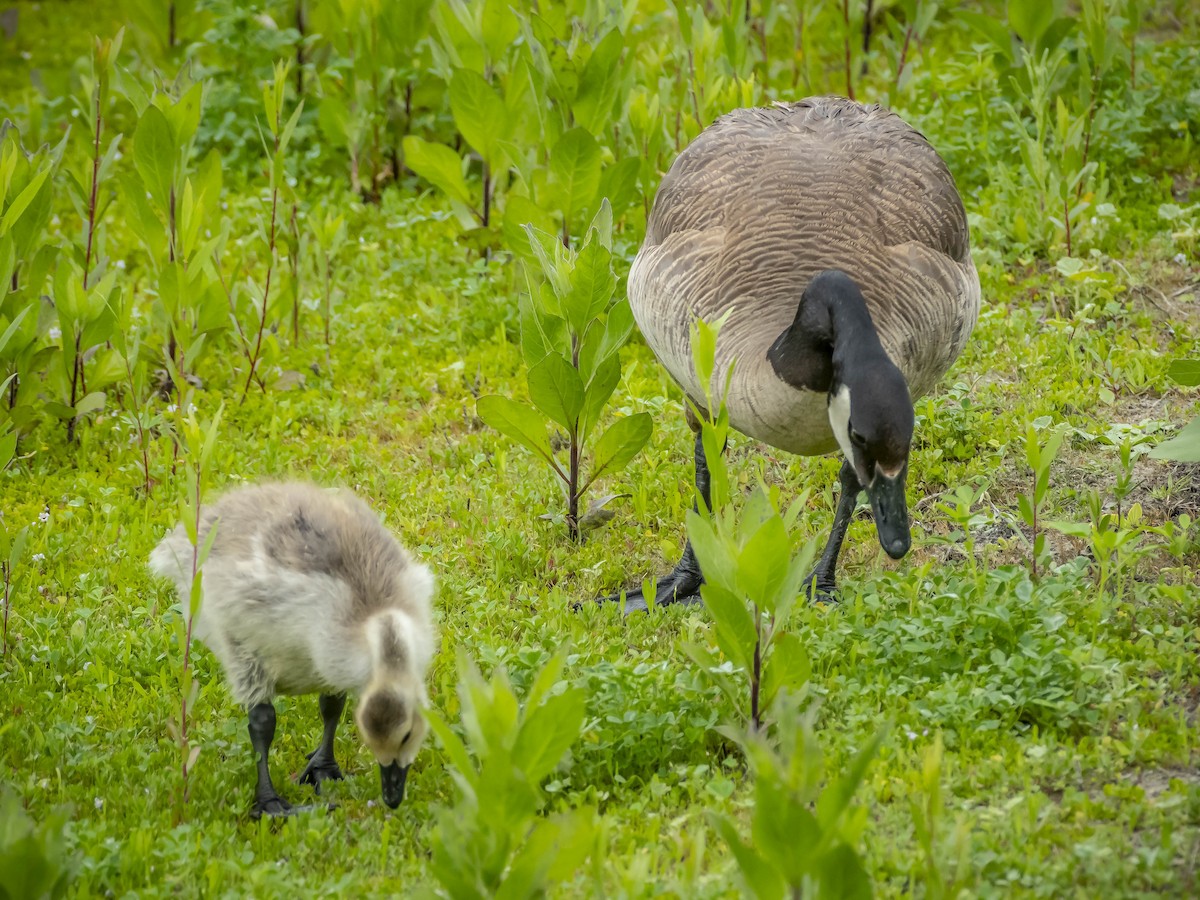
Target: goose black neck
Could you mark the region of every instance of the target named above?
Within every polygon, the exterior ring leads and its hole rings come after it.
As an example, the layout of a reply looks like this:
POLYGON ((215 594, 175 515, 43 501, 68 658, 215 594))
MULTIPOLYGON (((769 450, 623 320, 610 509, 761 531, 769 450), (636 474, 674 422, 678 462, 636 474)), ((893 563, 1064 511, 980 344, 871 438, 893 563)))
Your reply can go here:
POLYGON ((845 380, 846 373, 871 370, 874 362, 887 359, 864 298, 856 283, 844 271, 830 269, 817 274, 810 282, 800 300, 794 321, 773 343, 767 355, 777 376, 795 388, 828 393, 845 380))

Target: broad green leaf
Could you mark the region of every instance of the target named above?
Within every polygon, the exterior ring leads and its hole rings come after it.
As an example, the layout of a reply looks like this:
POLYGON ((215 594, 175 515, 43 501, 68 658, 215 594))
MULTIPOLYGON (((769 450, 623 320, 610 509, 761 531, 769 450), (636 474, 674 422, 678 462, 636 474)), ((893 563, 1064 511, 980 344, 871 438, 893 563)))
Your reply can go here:
POLYGON ((0 471, 4 470, 12 459, 15 453, 17 438, 16 432, 8 432, 10 433, 0 435, 0 471))
POLYGON ((0 336, 0 354, 2 354, 6 346, 12 337, 17 331, 22 321, 33 306, 27 306, 19 311, 0 336))
POLYGON ((525 702, 527 708, 534 708, 540 705, 543 699, 558 682, 567 660, 566 651, 560 649, 547 662, 539 672, 533 684, 526 695, 525 702))
POLYGON ((610 356, 603 360, 593 373, 585 388, 585 400, 580 419, 579 439, 581 443, 586 443, 602 414, 604 408, 619 382, 621 375, 620 363, 616 356, 610 356))
POLYGON ((1181 462, 1200 462, 1200 417, 1197 417, 1181 430, 1177 436, 1161 443, 1148 453, 1153 458, 1171 460, 1181 462))
POLYGON ((566 132, 553 147, 550 157, 550 171, 551 181, 555 189, 555 198, 564 218, 564 224, 570 234, 571 225, 579 214, 587 210, 594 201, 599 187, 601 164, 601 150, 593 136, 582 128, 576 127, 566 132))
POLYGON ((593 463, 589 483, 605 474, 611 474, 620 470, 643 448, 650 438, 652 430, 652 419, 649 413, 635 413, 635 414, 619 419, 610 426, 595 443, 593 450, 593 463))
POLYGON ((992 46, 1009 65, 1013 65, 1013 39, 1003 20, 995 16, 969 10, 957 10, 956 15, 963 21, 989 42, 992 46))
POLYGON ((576 122, 592 134, 604 134, 613 118, 614 108, 621 84, 627 70, 619 64, 624 45, 624 37, 619 29, 613 27, 593 48, 591 54, 580 75, 578 87, 572 109, 576 122))
POLYGON ((814 862, 814 851, 821 843, 822 831, 814 815, 796 794, 781 783, 775 772, 758 772, 751 835, 756 850, 792 885, 800 885, 814 862))
POLYGON ((600 196, 607 198, 611 206, 614 216, 620 217, 639 199, 638 180, 642 161, 635 157, 627 157, 610 166, 605 167, 602 173, 598 189, 600 196))
POLYGON ((571 745, 578 738, 585 714, 585 698, 582 689, 573 688, 550 698, 527 714, 513 748, 513 758, 524 771, 531 782, 537 784, 555 768, 571 745))
POLYGON ((146 110, 139 121, 134 134, 133 154, 135 167, 141 178, 143 186, 157 203, 160 210, 167 211, 169 197, 173 186, 176 161, 178 151, 172 127, 164 114, 157 106, 151 105, 146 110))
POLYGON ((770 643, 770 651, 765 665, 760 700, 763 709, 769 708, 779 690, 796 691, 811 679, 811 667, 807 650, 802 641, 794 634, 785 632, 776 634, 770 643))
POLYGON ((1057 15, 1056 4, 1053 0, 1008 0, 1007 6, 1010 25, 1015 33, 1031 48, 1035 47, 1041 37, 1054 21, 1057 15))
POLYGON ((47 167, 38 172, 13 200, 8 206, 0 220, 0 235, 4 235, 15 227, 16 223, 34 200, 50 173, 51 168, 47 167))
POLYGON ((570 289, 562 300, 563 309, 567 319, 575 333, 581 335, 585 332, 592 320, 603 312, 614 295, 616 288, 616 277, 612 270, 611 253, 594 237, 587 242, 577 256, 570 280, 570 289))
POLYGON ((817 876, 820 887, 818 897, 835 897, 841 900, 870 900, 873 896, 872 882, 857 852, 847 844, 841 842, 821 856, 817 876))
POLYGON ((477 414, 486 424, 531 450, 556 466, 546 433, 545 423, 535 410, 504 397, 492 395, 479 398, 477 402, 477 414))
POLYGON ((832 784, 825 788, 817 804, 817 818, 824 830, 833 829, 846 811, 867 770, 887 736, 890 724, 884 723, 862 747, 839 778, 832 784))
POLYGON ((77 402, 75 408, 75 416, 80 417, 103 408, 106 398, 104 392, 98 391, 90 393, 77 402))
MULTIPOLYGON (((570 339, 565 322, 559 317, 540 308, 533 295, 523 293, 518 302, 521 327, 521 342, 522 352, 527 366, 531 367, 540 362, 551 352, 565 355, 570 353, 570 339)), ((541 286, 534 286, 533 290, 541 291, 541 286)))
POLYGON ((452 199, 469 206, 471 202, 471 195, 462 170, 462 159, 449 147, 444 145, 427 141, 422 138, 410 135, 403 139, 405 162, 417 175, 425 179, 452 199))
POLYGON ((760 525, 747 540, 738 557, 738 581, 741 592, 752 601, 764 608, 769 613, 774 613, 779 597, 780 590, 787 579, 790 560, 790 541, 779 515, 773 515, 760 525))
POLYGON ((430 708, 423 713, 425 720, 445 751, 453 768, 464 778, 471 779, 475 772, 474 768, 464 744, 438 712, 430 708))
POLYGON ((716 830, 729 847, 737 862, 739 872, 751 894, 758 900, 783 900, 785 893, 785 885, 781 875, 761 855, 754 847, 743 842, 737 832, 735 825, 728 817, 710 812, 710 819, 716 830))
POLYGON ((1176 359, 1171 362, 1168 368, 1168 377, 1180 384, 1191 387, 1200 386, 1200 358, 1194 359, 1176 359))
MULTIPOLYGON (((706 608, 712 616, 716 627, 715 638, 718 645, 729 661, 749 675, 753 667, 754 648, 758 640, 754 618, 743 598, 727 590, 719 584, 707 582, 701 586, 701 595, 706 608)), ((696 514, 689 512, 689 517, 696 514)))
POLYGON ((508 111, 502 99, 481 75, 476 72, 464 69, 459 69, 454 72, 449 84, 449 100, 456 128, 471 147, 477 151, 486 163, 494 169, 499 167, 501 161, 496 143, 508 135, 510 129, 508 111))
POLYGON ((518 254, 521 258, 535 264, 539 261, 530 242, 538 239, 526 229, 527 225, 539 232, 552 234, 556 229, 552 216, 524 195, 510 193, 506 196, 502 222, 502 234, 507 247, 518 254))
POLYGON ((577 370, 565 359, 557 353, 551 353, 530 369, 527 376, 531 400, 541 412, 572 434, 576 433, 578 426, 578 418, 583 407, 584 397, 584 386, 577 370))

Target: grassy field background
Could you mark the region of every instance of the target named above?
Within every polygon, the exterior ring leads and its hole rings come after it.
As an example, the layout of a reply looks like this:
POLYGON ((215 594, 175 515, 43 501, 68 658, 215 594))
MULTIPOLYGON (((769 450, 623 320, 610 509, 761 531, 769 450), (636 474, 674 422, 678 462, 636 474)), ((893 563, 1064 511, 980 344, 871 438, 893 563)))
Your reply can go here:
MULTIPOLYGON (((534 456, 483 425, 474 408, 479 395, 527 396, 517 303, 527 277, 500 219, 485 227, 411 170, 366 178, 373 118, 366 117, 359 178, 321 118, 358 66, 309 25, 306 102, 278 183, 300 224, 344 216, 331 344, 323 342, 316 243, 271 246, 261 90, 277 57, 294 57, 293 5, 180 4, 181 46, 159 47, 155 4, 19 3, 0 14, 0 115, 18 126, 27 149, 69 136, 41 241, 81 260, 87 208, 70 202, 68 172, 85 186, 91 164, 85 115, 73 111, 91 74, 92 39, 127 25, 107 136, 123 131, 102 243, 143 348, 129 379, 116 378, 70 440, 50 401, 61 386, 52 358, 24 386, 34 410, 0 479, 0 525, 28 539, 12 566, 6 653, 0 663, 0 861, 6 874, 44 862, 69 896, 375 896, 441 890, 430 847, 454 837, 444 817, 468 816, 447 751, 432 737, 412 770, 406 802, 393 814, 381 807, 376 766, 346 722, 336 748, 348 779, 326 789, 338 806, 281 822, 249 820, 253 769, 245 722, 208 651, 195 652, 190 797, 179 814, 180 750, 168 727, 181 702, 176 599, 146 571, 147 553, 176 520, 188 486, 181 403, 205 423, 225 404, 207 474, 208 491, 269 477, 352 487, 436 574, 441 649, 429 678, 432 707, 461 735, 460 654, 489 674, 504 669, 521 698, 556 651, 567 653, 555 690, 581 689, 587 707, 580 735, 541 788, 538 817, 583 809, 589 824, 579 863, 545 876, 552 896, 732 896, 750 890, 712 815, 726 815, 748 839, 755 795, 740 746, 715 729, 736 712, 679 647, 715 640, 704 608, 659 610, 625 620, 615 608, 573 604, 638 582, 675 564, 692 498, 690 441, 680 394, 636 334, 622 353, 623 376, 605 416, 650 412, 655 430, 646 450, 592 494, 616 494, 613 519, 578 545, 567 540, 561 486, 534 456), (157 394, 164 344, 153 263, 122 181, 138 116, 129 84, 170 84, 181 67, 209 85, 192 160, 220 151, 224 183, 203 227, 231 234, 212 270, 255 287, 274 258, 281 305, 269 315, 265 388, 242 393, 251 364, 228 320, 197 358, 186 396, 157 394), (11 842, 28 818, 39 824, 40 851, 11 842), (300 300, 300 339, 291 335, 290 299, 300 300)), ((1113 48, 1096 88, 1086 174, 1063 190, 1080 207, 1070 236, 1053 222, 1053 181, 1084 169, 1053 99, 1021 101, 1020 70, 969 13, 1017 33, 1021 4, 882 4, 871 52, 853 56, 858 99, 888 101, 945 154, 965 199, 985 299, 967 351, 933 395, 921 399, 908 488, 915 546, 902 563, 887 560, 862 509, 843 552, 842 603, 798 609, 790 626, 812 663, 807 691, 828 773, 838 773, 886 720, 889 734, 855 796, 864 817, 853 839, 878 896, 1194 896, 1200 846, 1196 705, 1200 702, 1200 471, 1146 454, 1196 414, 1196 394, 1166 376, 1171 360, 1195 356, 1199 334, 1200 20, 1184 2, 1135 5, 1133 79, 1119 15, 1131 19, 1129 4, 1108 4, 1113 48), (1032 533, 1019 514, 1017 495, 1034 490, 1025 433, 1037 421, 1041 438, 1063 429, 1041 513, 1047 541, 1038 578, 1030 573, 1032 533)), ((800 41, 775 7, 753 3, 749 37, 735 30, 742 13, 696 7, 691 44, 672 4, 645 3, 623 15, 630 94, 602 138, 609 158, 632 156, 624 139, 646 95, 660 97, 661 142, 637 176, 635 199, 617 214, 613 256, 621 285, 644 232, 645 205, 666 165, 710 110, 679 129, 697 90, 715 107, 845 90, 839 5, 799 4, 822 27, 800 41)), ((837 458, 799 459, 734 436, 727 459, 736 494, 763 482, 779 505, 810 489, 792 541, 822 540, 833 518, 837 458)), ((456 134, 433 50, 450 28, 431 28, 412 48, 416 109, 404 127, 461 151, 472 192, 482 173, 456 134)), ((273 767, 295 776, 320 733, 315 697, 280 699, 273 767)), ((1090 76, 1082 37, 1067 26, 1054 96, 1073 98, 1090 76)), ((36 345, 55 353, 63 341, 45 306, 36 345)), ((497 181, 496 203, 514 209, 522 180, 497 181)), ((580 34, 601 14, 574 3, 580 34)), ((518 68, 511 57, 492 66, 497 84, 518 68)), ((0 301, 0 334, 20 294, 0 301)), ((277 778, 293 803, 310 790, 277 778)), ((1091 107, 1071 98, 1069 114, 1085 122, 1091 107)))

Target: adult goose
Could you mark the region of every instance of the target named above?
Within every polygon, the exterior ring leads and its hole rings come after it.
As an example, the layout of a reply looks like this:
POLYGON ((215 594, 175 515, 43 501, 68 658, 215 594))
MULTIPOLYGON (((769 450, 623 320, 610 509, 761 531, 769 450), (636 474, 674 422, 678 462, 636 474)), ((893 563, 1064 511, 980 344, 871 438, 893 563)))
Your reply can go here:
MULTIPOLYGON (((818 97, 767 108, 741 109, 719 118, 680 154, 662 181, 628 285, 634 317, 653 352, 694 403, 703 408, 705 393, 693 369, 691 337, 695 319, 715 320, 732 309, 718 340, 715 381, 718 390, 735 361, 726 405, 733 428, 774 447, 806 456, 842 451, 841 493, 830 537, 805 589, 832 595, 838 554, 861 490, 868 493, 881 546, 892 558, 902 558, 910 544, 905 485, 914 420, 912 400, 934 387, 964 348, 980 310, 980 283, 970 255, 967 218, 952 175, 926 139, 891 111, 837 97, 818 97)), ((689 544, 675 570, 658 584, 655 603, 695 602, 702 577, 689 544)), ((708 468, 698 434, 695 446, 697 488, 708 503, 708 468)), ((647 608, 641 590, 624 593, 627 612, 647 608)))
MULTIPOLYGON (((334 757, 334 738, 348 690, 360 694, 355 718, 363 739, 379 764, 383 801, 393 809, 402 802, 407 773, 427 732, 420 710, 427 702, 424 680, 436 641, 429 604, 434 582, 428 569, 412 559, 363 501, 347 491, 330 492, 303 482, 241 487, 203 508, 198 535, 202 546, 214 526, 217 531, 202 571, 203 601, 192 630, 220 660, 235 699, 248 708, 250 740, 256 756, 257 782, 252 815, 287 815, 295 809, 275 791, 267 759, 276 729, 275 694, 318 693, 324 735, 299 780, 319 790, 321 781, 344 777, 334 757)), ((185 605, 191 592, 193 547, 182 524, 166 536, 150 555, 151 570, 173 581, 185 605)))

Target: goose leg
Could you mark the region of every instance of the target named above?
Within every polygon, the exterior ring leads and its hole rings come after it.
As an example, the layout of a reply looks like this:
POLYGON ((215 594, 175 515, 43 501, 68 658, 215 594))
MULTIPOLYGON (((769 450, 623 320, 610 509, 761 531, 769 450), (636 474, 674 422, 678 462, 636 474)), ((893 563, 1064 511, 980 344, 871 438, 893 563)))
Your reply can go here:
POLYGON ((803 595, 817 601, 836 601, 836 566, 839 554, 862 489, 861 485, 852 465, 844 460, 839 475, 841 491, 833 525, 824 550, 816 565, 803 584, 803 595))
POLYGON ((323 780, 341 780, 344 776, 334 758, 334 737, 346 700, 345 695, 329 695, 321 694, 318 703, 324 727, 323 735, 320 744, 308 757, 309 762, 299 778, 299 783, 313 785, 318 795, 320 792, 320 785, 323 780))
POLYGON ((273 786, 268 765, 268 757, 276 726, 276 714, 273 704, 268 701, 252 705, 249 710, 249 730, 252 746, 256 755, 257 781, 254 804, 251 814, 253 818, 259 818, 263 815, 272 816, 284 816, 294 813, 296 809, 280 797, 273 786))
MULTIPOLYGON (((699 591, 703 578, 691 545, 687 540, 680 561, 672 572, 658 581, 653 601, 657 606, 675 603, 690 605, 701 602, 699 591)), ((707 507, 711 505, 710 486, 710 477, 700 432, 697 432, 695 440, 695 483, 707 507)), ((648 603, 643 591, 638 589, 601 598, 601 602, 625 600, 624 613, 648 611, 648 603)))

